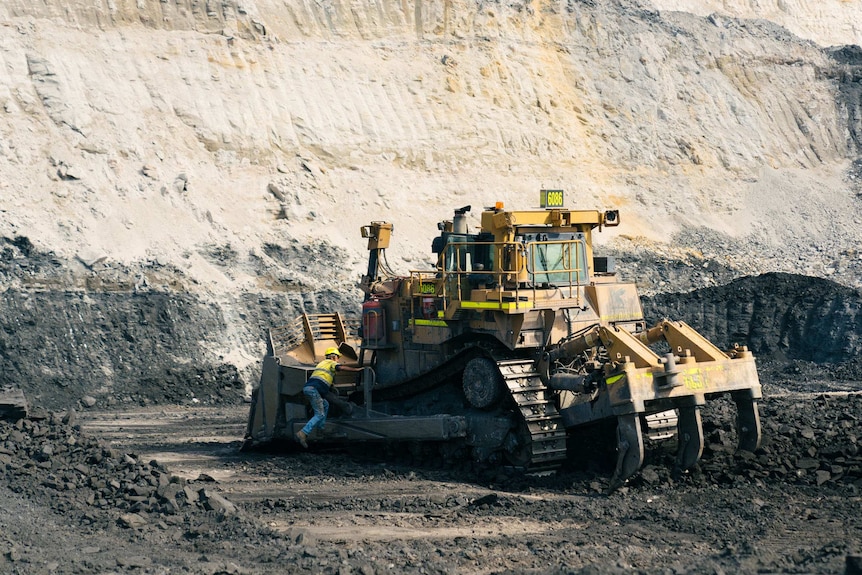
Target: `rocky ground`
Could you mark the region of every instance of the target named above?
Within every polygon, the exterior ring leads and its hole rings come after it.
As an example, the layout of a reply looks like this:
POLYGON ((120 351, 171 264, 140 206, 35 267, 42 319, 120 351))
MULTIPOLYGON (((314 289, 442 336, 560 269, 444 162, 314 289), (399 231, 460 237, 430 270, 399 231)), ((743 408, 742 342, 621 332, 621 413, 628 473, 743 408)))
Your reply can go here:
MULTIPOLYGON (((673 442, 652 445, 643 471, 610 497, 603 494, 612 472, 612 452, 600 450, 573 440, 571 464, 552 477, 522 476, 504 468, 494 470, 442 467, 425 451, 370 453, 366 450, 271 453, 239 453, 247 409, 246 390, 229 358, 197 363, 229 318, 193 295, 165 289, 153 267, 149 286, 100 292, 50 289, 50 280, 63 274, 64 266, 21 245, 0 266, 7 279, 27 284, 4 292, 0 344, 4 384, 16 383, 34 406, 30 418, 0 423, 0 568, 10 573, 266 573, 270 572, 375 573, 841 573, 862 551, 862 459, 859 442, 862 407, 862 370, 859 363, 862 298, 857 290, 822 279, 777 273, 738 279, 699 290, 656 294, 643 299, 647 319, 682 318, 721 346, 742 342, 756 353, 765 394, 761 409, 765 440, 759 452, 734 454, 733 409, 729 403, 710 404, 704 411, 707 446, 700 466, 682 478, 672 478, 673 442)), ((256 298, 237 312, 262 331, 302 305, 316 305, 313 293, 303 298, 256 298)), ((679 260, 644 259, 629 262, 683 285, 722 273, 679 260)), ((318 298, 336 305, 342 295, 329 293, 318 298)))
POLYGON ((0 426, 0 567, 7 573, 363 573, 843 573, 856 573, 862 542, 862 453, 859 442, 862 393, 833 390, 829 382, 788 380, 766 383, 762 412, 764 443, 757 453, 735 453, 731 403, 714 402, 704 410, 707 448, 698 467, 681 478, 672 479, 673 441, 651 445, 645 467, 628 485, 609 496, 603 494, 610 475, 610 459, 583 459, 577 442, 572 442, 573 463, 552 476, 524 476, 503 468, 494 471, 435 467, 430 459, 395 455, 385 458, 347 451, 240 453, 239 448, 246 406, 238 404, 216 408, 161 406, 118 411, 46 412, 0 426))

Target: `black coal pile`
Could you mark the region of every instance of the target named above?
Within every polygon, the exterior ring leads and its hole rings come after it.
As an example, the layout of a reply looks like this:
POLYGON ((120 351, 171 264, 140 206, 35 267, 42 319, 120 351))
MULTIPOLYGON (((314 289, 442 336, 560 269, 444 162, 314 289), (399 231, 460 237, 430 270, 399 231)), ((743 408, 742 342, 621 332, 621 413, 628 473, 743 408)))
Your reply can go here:
POLYGON ((814 362, 818 364, 842 365, 842 375, 859 381, 862 377, 859 358, 862 353, 862 292, 821 278, 782 273, 767 273, 759 276, 740 278, 724 285, 683 293, 664 293, 643 299, 645 316, 652 322, 667 317, 685 321, 721 348, 727 348, 735 343, 746 345, 761 359, 814 362))
POLYGON ((252 535, 277 544, 278 538, 251 526, 236 506, 220 494, 211 478, 203 475, 191 482, 175 475, 157 461, 145 461, 133 454, 120 452, 81 432, 74 412, 67 411, 13 421, 0 421, 0 573, 75 573, 110 572, 140 568, 144 572, 161 564, 185 566, 192 557, 196 573, 240 573, 221 555, 227 541, 252 535), (25 528, 30 522, 39 524, 34 530, 25 528))
MULTIPOLYGON (((238 348, 263 352, 267 330, 292 320, 302 311, 349 309, 355 302, 355 294, 301 284, 273 292, 238 292, 216 302, 190 288, 193 281, 173 266, 150 261, 129 266, 108 260, 88 263, 37 250, 26 237, 0 238, 0 326, 0 385, 21 388, 31 404, 50 410, 74 409, 84 397, 95 399, 99 408, 159 404, 227 405, 242 402, 248 384, 257 382, 257 367, 244 374, 224 357, 238 348)), ((214 248, 203 253, 217 265, 232 266, 232 260, 223 258, 228 250, 214 248)), ((298 247, 280 252, 277 246, 268 246, 268 254, 279 259, 290 258, 298 247)))
POLYGON ((737 451, 737 437, 735 427, 735 406, 730 400, 711 401, 702 410, 705 440, 703 455, 697 467, 680 477, 672 477, 675 441, 667 441, 665 445, 653 444, 644 468, 629 484, 633 486, 670 484, 677 482, 698 486, 713 485, 737 486, 742 485, 787 484, 833 490, 856 496, 862 492, 862 393, 826 393, 811 396, 789 395, 767 397, 759 404, 763 436, 761 447, 755 452, 737 451))
POLYGON ((31 404, 47 409, 62 410, 74 408, 83 397, 93 397, 101 405, 144 405, 152 403, 197 403, 217 405, 241 401, 244 386, 234 365, 211 361, 206 345, 216 345, 211 336, 227 330, 220 312, 186 294, 158 293, 140 293, 37 292, 8 290, 0 296, 4 312, 0 325, 0 383, 21 387, 31 404))
POLYGON ((203 487, 197 487, 174 475, 156 461, 143 462, 131 454, 120 453, 80 433, 74 424, 75 412, 50 414, 46 419, 19 419, 16 423, 0 423, 0 470, 8 487, 14 492, 35 491, 43 495, 59 513, 79 512, 82 524, 98 524, 102 527, 111 522, 127 527, 143 527, 153 522, 176 517, 182 511, 200 507, 228 514, 236 510, 229 502, 203 487), (94 510, 106 510, 112 513, 95 513, 94 510))

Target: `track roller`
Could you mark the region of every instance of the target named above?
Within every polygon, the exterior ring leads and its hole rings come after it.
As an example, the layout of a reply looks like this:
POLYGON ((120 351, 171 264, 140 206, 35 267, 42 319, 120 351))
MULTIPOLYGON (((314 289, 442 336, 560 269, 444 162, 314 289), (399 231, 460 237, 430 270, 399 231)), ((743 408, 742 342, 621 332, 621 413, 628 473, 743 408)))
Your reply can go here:
POLYGON ((462 378, 462 386, 466 398, 471 405, 481 409, 489 408, 499 402, 503 395, 504 387, 500 371, 496 363, 491 359, 484 357, 478 357, 469 361, 465 367, 462 378))

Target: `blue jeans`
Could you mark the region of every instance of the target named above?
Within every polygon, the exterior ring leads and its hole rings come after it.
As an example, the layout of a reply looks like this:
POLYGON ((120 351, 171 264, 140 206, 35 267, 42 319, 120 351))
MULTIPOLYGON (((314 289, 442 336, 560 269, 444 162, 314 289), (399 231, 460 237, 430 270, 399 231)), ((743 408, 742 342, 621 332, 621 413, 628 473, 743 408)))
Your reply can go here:
POLYGON ((302 429, 303 433, 310 434, 315 427, 323 430, 328 412, 329 404, 326 400, 322 398, 320 394, 316 388, 312 386, 307 386, 303 388, 303 392, 308 398, 314 412, 313 416, 302 429))

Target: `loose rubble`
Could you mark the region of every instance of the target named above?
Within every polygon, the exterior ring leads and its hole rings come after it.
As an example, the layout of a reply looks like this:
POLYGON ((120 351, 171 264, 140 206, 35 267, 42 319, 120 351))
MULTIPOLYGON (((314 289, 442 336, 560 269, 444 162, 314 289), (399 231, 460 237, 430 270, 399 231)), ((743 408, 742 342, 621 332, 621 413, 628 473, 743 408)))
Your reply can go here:
POLYGON ((0 536, 0 569, 13 573, 84 573, 117 569, 146 573, 277 573, 290 564, 296 572, 337 573, 442 573, 479 571, 493 573, 597 573, 780 572, 837 573, 862 550, 862 458, 859 445, 862 392, 799 393, 770 383, 761 406, 764 440, 757 453, 736 452, 731 401, 714 401, 703 409, 706 446, 699 466, 681 477, 673 476, 674 441, 650 443, 644 469, 610 497, 603 495, 613 464, 568 467, 551 476, 526 476, 501 467, 494 472, 464 466, 432 468, 410 458, 382 461, 347 453, 272 454, 241 461, 263 481, 278 468, 287 467, 289 480, 280 496, 234 502, 220 491, 218 482, 203 474, 191 481, 178 477, 165 465, 113 447, 83 432, 74 411, 56 412, 0 423, 0 491, 0 502, 18 498, 68 532, 63 541, 80 539, 76 554, 28 544, 12 529, 0 536), (333 534, 353 517, 369 523, 370 532, 400 524, 410 528, 484 530, 487 525, 502 525, 500 535, 435 539, 347 537, 334 544, 301 526, 333 521, 333 534), (714 544, 715 550, 691 548, 687 559, 660 550, 674 531, 714 544), (771 532, 811 533, 792 549, 761 548, 756 542, 771 532), (506 534, 506 526, 533 522, 547 526, 532 533, 506 534), (398 495, 403 485, 424 481, 433 487, 421 494, 398 495), (654 535, 632 537, 647 520, 654 535), (358 496, 369 484, 382 486, 376 495, 358 496), (270 525, 296 526, 273 531, 270 525))
MULTIPOLYGON (((758 487, 768 482, 843 490, 850 496, 862 494, 862 450, 859 443, 862 430, 862 392, 849 393, 824 393, 815 396, 798 394, 765 398, 760 406, 763 435, 762 447, 755 453, 736 450, 736 433, 733 427, 735 408, 730 401, 712 402, 704 408, 705 447, 702 459, 695 471, 681 481, 697 486, 750 484, 758 487)), ((638 482, 656 485, 663 480, 671 482, 660 470, 672 468, 672 461, 662 461, 660 465, 649 465, 641 472, 638 482)), ((673 454, 662 453, 665 460, 673 454)))
POLYGON ((225 515, 235 512, 215 494, 175 476, 156 461, 143 462, 133 454, 120 453, 94 439, 81 434, 75 424, 75 411, 63 413, 52 413, 45 419, 20 419, 13 424, 3 423, 0 427, 0 463, 7 486, 14 492, 19 493, 34 489, 51 500, 52 507, 62 513, 79 511, 81 524, 102 527, 113 521, 125 527, 142 528, 165 519, 175 522, 172 518, 184 511, 201 509, 216 510, 225 515))
MULTIPOLYGON (((59 547, 27 548, 24 542, 14 540, 14 529, 0 536, 0 571, 15 573, 87 573, 113 567, 148 570, 160 565, 154 572, 164 572, 165 564, 183 564, 186 559, 170 559, 171 551, 163 556, 152 547, 153 541, 178 545, 194 541, 225 537, 224 531, 237 528, 231 521, 250 531, 238 508, 213 488, 210 478, 202 477, 192 482, 172 474, 156 460, 146 461, 134 454, 117 451, 99 440, 82 433, 74 410, 10 421, 0 421, 0 498, 4 510, 11 496, 18 495, 31 506, 45 511, 91 545, 81 548, 64 548, 62 530, 57 533, 59 547), (133 555, 113 545, 113 538, 129 542, 133 555)), ((200 573, 232 572, 204 566, 200 573)), ((193 544, 185 553, 194 552, 193 544)))

